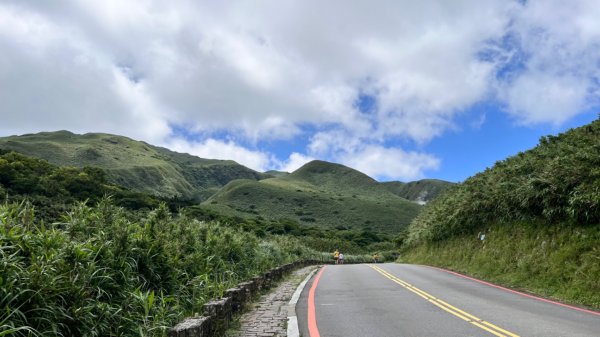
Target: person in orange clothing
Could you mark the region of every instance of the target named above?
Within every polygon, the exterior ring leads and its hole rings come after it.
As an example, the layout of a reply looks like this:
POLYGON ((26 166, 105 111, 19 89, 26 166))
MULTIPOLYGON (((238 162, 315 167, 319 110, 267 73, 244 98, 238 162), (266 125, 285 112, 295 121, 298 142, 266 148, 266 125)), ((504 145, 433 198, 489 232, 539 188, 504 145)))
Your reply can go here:
POLYGON ((339 263, 339 259, 340 253, 338 249, 336 249, 333 255, 334 256, 335 264, 338 264, 339 263))

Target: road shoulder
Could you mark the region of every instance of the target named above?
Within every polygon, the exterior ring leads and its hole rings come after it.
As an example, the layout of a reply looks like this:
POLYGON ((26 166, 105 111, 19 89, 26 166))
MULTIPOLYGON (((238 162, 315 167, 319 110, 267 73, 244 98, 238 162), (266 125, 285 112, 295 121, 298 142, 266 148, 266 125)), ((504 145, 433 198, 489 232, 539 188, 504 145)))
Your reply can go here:
POLYGON ((266 337, 270 336, 277 337, 282 337, 287 336, 288 330, 288 317, 295 316, 294 306, 290 305, 290 301, 294 296, 299 284, 312 272, 318 268, 317 266, 309 266, 294 271, 276 286, 266 293, 260 296, 259 300, 249 305, 249 309, 238 318, 236 324, 234 323, 235 329, 230 329, 225 336, 236 337, 240 337, 244 336, 251 337, 266 337))

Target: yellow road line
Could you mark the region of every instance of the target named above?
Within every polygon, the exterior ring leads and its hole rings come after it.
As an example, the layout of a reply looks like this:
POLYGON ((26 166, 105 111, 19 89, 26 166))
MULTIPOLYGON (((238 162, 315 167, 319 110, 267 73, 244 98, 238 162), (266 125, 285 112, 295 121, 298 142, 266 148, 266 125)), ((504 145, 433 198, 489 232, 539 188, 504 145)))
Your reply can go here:
POLYGON ((400 279, 388 272, 377 266, 369 266, 373 269, 392 281, 421 297, 445 311, 499 337, 519 337, 518 335, 501 328, 491 323, 481 319, 458 308, 449 304, 446 302, 433 296, 422 290, 400 279))

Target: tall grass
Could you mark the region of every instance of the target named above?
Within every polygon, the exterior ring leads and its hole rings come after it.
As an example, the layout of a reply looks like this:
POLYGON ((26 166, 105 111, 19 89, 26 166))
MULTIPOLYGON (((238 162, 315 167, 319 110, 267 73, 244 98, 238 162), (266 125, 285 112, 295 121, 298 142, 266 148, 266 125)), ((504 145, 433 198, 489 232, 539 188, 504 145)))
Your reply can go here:
POLYGON ((179 214, 171 214, 165 205, 141 215, 133 215, 114 205, 107 198, 92 207, 80 202, 57 223, 51 224, 37 222, 34 208, 27 203, 0 205, 0 335, 35 336, 165 336, 168 327, 184 316, 201 311, 203 305, 208 299, 221 296, 225 289, 277 265, 301 258, 316 257, 314 253, 292 238, 259 239, 253 234, 214 222, 200 222, 179 214))

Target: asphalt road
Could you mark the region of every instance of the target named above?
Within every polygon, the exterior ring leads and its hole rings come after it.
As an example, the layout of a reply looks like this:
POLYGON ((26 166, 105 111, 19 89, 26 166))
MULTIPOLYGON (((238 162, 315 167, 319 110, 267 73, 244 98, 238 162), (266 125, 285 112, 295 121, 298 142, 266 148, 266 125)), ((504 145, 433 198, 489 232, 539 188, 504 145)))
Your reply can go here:
POLYGON ((396 264, 381 264, 373 265, 364 264, 360 265, 329 265, 324 268, 315 289, 313 285, 319 273, 314 276, 304 289, 296 307, 301 337, 318 337, 314 330, 310 334, 308 315, 310 291, 313 287, 315 320, 314 325, 322 337, 380 337, 401 336, 406 337, 501 336, 579 337, 600 336, 600 315, 561 306, 500 289, 443 271, 423 266, 396 264))

